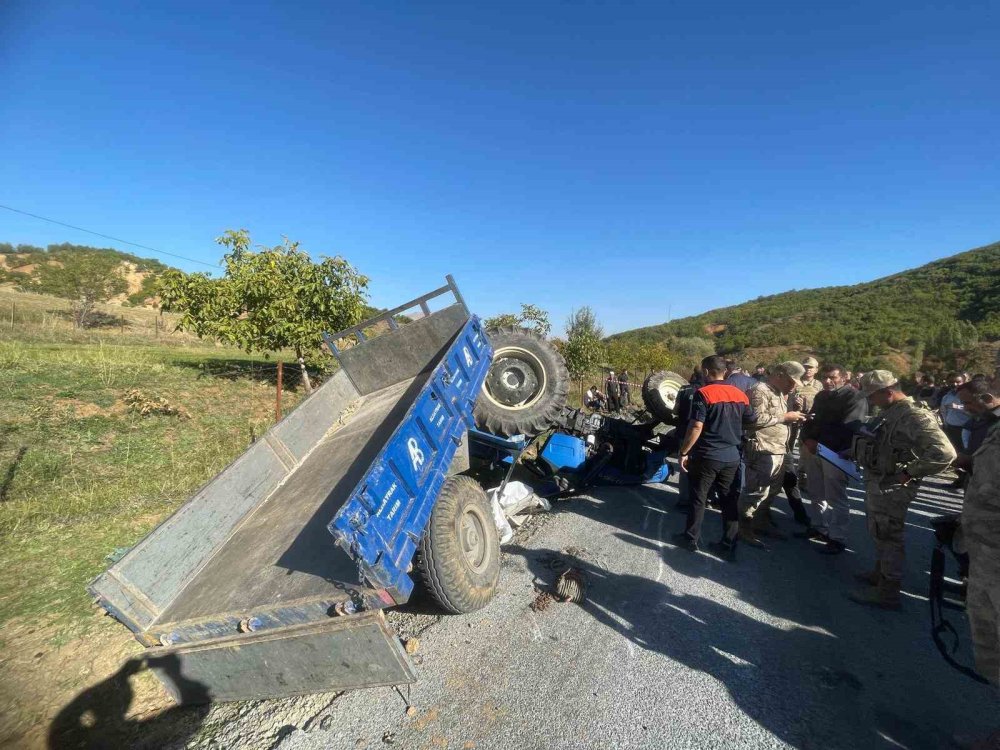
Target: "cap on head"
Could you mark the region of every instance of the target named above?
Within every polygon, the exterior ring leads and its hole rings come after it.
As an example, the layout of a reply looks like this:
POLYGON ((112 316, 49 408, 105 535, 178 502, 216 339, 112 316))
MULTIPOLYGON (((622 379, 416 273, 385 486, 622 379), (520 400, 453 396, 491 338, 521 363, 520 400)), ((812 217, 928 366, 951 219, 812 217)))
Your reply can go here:
POLYGON ((880 390, 896 385, 898 382, 897 378, 889 371, 885 370, 874 370, 863 375, 860 380, 860 387, 865 396, 870 396, 880 390))
POLYGON ((804 358, 801 363, 805 367, 819 368, 819 363, 817 359, 811 356, 804 358))
POLYGON ((802 364, 794 361, 786 361, 775 365, 770 368, 771 374, 778 375, 784 375, 790 377, 796 386, 801 386, 801 376, 805 373, 805 369, 802 364))

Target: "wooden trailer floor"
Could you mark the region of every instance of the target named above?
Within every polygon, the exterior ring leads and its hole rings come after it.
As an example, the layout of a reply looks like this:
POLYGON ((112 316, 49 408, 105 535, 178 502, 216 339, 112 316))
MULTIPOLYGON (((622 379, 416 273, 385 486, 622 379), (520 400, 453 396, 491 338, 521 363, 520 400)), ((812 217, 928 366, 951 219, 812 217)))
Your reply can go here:
POLYGON ((337 546, 326 528, 404 417, 431 373, 427 373, 375 392, 360 400, 342 427, 332 428, 300 466, 250 515, 157 620, 161 625, 227 613, 239 613, 314 597, 348 598, 344 586, 360 589, 356 564, 337 546))

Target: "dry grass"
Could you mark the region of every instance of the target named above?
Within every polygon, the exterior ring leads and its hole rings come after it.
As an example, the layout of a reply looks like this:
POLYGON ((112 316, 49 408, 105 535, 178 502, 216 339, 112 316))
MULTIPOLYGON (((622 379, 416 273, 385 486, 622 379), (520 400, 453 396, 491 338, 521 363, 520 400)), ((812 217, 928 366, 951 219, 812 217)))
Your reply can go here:
MULTIPOLYGON (((85 585, 109 565, 108 555, 133 545, 266 430, 274 420, 274 363, 182 334, 158 333, 153 309, 114 308, 126 317, 126 326, 74 331, 64 301, 0 289, 0 686, 0 745, 42 743, 47 722, 75 693, 115 672, 120 659, 138 648, 128 632, 94 609, 85 585), (190 417, 132 408, 126 394, 139 388, 145 398, 160 405, 161 398, 190 417), (14 300, 14 327, 10 327, 10 300, 14 300)), ((285 411, 294 407, 301 397, 296 370, 286 367, 285 411)), ((148 710, 163 694, 147 685, 136 710, 148 710)))
POLYGON ((69 314, 71 302, 50 296, 17 291, 11 286, 0 286, 0 339, 22 341, 58 340, 79 343, 117 342, 128 343, 155 341, 167 346, 196 347, 210 349, 220 348, 211 342, 203 342, 191 334, 174 331, 180 316, 145 307, 126 307, 114 304, 97 305, 98 325, 82 330, 75 329, 69 314))
MULTIPOLYGON (((30 330, 25 338, 0 337, 0 588, 0 625, 14 617, 44 615, 76 628, 90 613, 84 584, 106 566, 105 556, 117 548, 129 546, 247 447, 252 435, 260 436, 274 420, 273 363, 256 360, 240 352, 198 342, 192 346, 133 335, 125 337, 82 333, 59 325, 56 336, 42 337, 30 330), (190 416, 187 420, 171 414, 142 414, 126 404, 126 391, 137 388, 153 400, 164 399, 190 416)), ((287 410, 299 400, 293 370, 283 399, 287 410)))

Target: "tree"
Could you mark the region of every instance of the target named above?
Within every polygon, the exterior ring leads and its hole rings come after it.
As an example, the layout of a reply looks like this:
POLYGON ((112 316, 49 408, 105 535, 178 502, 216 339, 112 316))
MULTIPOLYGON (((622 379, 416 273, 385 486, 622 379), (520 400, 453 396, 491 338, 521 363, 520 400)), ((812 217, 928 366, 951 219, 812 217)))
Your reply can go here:
POLYGON ((164 273, 159 290, 163 309, 183 314, 177 328, 233 344, 249 353, 256 351, 268 354, 286 348, 293 349, 301 367, 307 392, 312 391, 304 361, 319 354, 323 331, 337 331, 360 322, 366 308, 368 279, 341 257, 325 257, 317 264, 296 243, 286 239, 282 245, 252 251, 248 230, 228 231, 216 241, 228 250, 224 257, 225 272, 222 278, 212 278, 202 273, 187 274, 172 270, 164 273))
POLYGON ((957 350, 964 350, 977 343, 979 334, 974 324, 968 321, 958 320, 945 323, 937 328, 927 345, 927 351, 941 358, 946 358, 957 350))
POLYGON ((595 370, 604 357, 605 351, 602 339, 603 330, 590 307, 586 306, 572 313, 566 324, 567 337, 562 352, 572 378, 578 380, 595 370))
POLYGON ((593 310, 588 306, 584 306, 578 310, 574 310, 567 321, 566 328, 567 338, 577 335, 591 335, 599 339, 603 339, 604 335, 603 328, 599 323, 593 310))
POLYGON ((503 313, 487 319, 484 324, 487 331, 493 331, 509 327, 530 327, 541 336, 546 337, 552 331, 548 313, 535 305, 522 303, 520 313, 503 313))
POLYGON ((121 272, 121 262, 115 258, 98 253, 82 251, 67 255, 55 264, 44 263, 34 269, 25 287, 43 293, 50 294, 73 301, 72 310, 74 325, 79 328, 86 327, 97 303, 108 301, 112 297, 127 291, 127 283, 121 272))

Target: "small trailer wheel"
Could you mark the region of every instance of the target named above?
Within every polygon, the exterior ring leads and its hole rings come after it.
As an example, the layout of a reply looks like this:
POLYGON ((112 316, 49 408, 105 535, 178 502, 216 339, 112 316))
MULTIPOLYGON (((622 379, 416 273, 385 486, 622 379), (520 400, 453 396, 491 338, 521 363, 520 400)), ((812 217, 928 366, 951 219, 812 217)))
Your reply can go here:
POLYGON ((418 548, 416 567, 433 598, 447 613, 458 614, 472 612, 487 605, 495 593, 500 570, 500 547, 489 499, 479 484, 469 477, 459 475, 445 480, 418 548))

